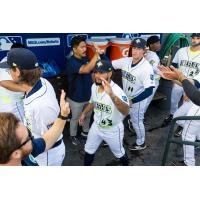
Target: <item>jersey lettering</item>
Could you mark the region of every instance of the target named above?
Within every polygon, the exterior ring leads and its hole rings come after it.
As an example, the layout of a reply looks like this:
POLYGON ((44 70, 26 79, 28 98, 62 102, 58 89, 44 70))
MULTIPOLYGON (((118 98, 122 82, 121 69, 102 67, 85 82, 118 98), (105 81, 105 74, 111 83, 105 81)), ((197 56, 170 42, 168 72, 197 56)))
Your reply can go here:
POLYGON ((123 78, 132 83, 133 85, 136 81, 136 77, 134 76, 130 73, 126 71, 122 70, 122 78, 123 78))
POLYGON ((111 106, 107 105, 97 102, 94 103, 96 109, 102 112, 104 112, 110 114, 112 113, 112 109, 111 106))
POLYGON ((196 71, 191 73, 194 75, 194 72, 196 76, 199 72, 199 66, 200 64, 192 61, 185 60, 181 60, 180 65, 180 66, 187 67, 191 68, 195 70, 196 71))

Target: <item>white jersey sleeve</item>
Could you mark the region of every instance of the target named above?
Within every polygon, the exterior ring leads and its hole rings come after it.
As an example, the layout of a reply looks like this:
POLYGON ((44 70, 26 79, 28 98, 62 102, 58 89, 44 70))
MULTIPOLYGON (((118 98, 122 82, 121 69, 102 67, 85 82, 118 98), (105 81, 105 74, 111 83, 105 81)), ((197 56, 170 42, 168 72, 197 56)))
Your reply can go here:
POLYGON ((127 58, 120 58, 122 59, 113 60, 112 63, 114 69, 121 69, 125 66, 127 65, 127 58))
POLYGON ((94 92, 95 88, 95 83, 94 83, 91 88, 91 96, 89 102, 90 103, 94 103, 94 99, 93 95, 95 94, 95 90, 94 92))
POLYGON ((172 61, 172 63, 174 63, 178 64, 179 63, 179 59, 180 55, 182 49, 179 49, 176 53, 172 61))
MULTIPOLYGON (((0 71, 0 81, 7 80, 13 80, 10 74, 9 73, 9 69, 7 69, 1 68, 0 71)), ((0 63, 8 61, 7 60, 7 56, 3 58, 0 62, 0 63)))
POLYGON ((12 80, 12 78, 10 74, 8 73, 8 69, 0 69, 0 81, 8 80, 12 80))
POLYGON ((148 62, 152 65, 154 73, 158 74, 159 73, 159 69, 157 68, 160 64, 160 60, 158 56, 155 52, 149 51, 148 50, 146 57, 145 57, 148 62))
POLYGON ((119 87, 114 87, 114 91, 113 92, 120 100, 128 105, 129 105, 129 101, 128 98, 122 89, 118 86, 119 87))

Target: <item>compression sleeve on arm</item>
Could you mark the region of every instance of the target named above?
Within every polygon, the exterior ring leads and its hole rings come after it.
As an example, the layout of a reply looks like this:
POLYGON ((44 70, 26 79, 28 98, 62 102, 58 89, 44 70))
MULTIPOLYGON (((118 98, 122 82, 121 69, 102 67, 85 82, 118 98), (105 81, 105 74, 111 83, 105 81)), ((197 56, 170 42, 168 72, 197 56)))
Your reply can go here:
POLYGON ((191 101, 195 104, 199 106, 200 106, 200 92, 197 88, 197 87, 194 86, 189 80, 185 79, 184 81, 183 79, 182 85, 186 94, 191 101))
POLYGON ((141 101, 147 98, 151 95, 153 94, 153 87, 154 89, 153 85, 152 87, 147 88, 140 94, 132 100, 132 103, 136 103, 141 101))

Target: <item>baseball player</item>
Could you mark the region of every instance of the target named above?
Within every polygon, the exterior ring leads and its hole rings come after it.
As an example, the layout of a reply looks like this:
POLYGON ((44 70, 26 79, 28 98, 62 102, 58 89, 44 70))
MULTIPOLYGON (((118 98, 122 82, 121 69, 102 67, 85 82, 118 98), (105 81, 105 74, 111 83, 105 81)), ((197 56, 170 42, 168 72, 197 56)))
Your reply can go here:
POLYGON ((146 53, 145 57, 149 62, 152 65, 154 73, 155 83, 155 88, 153 89, 153 93, 152 95, 148 97, 147 104, 145 109, 145 113, 146 111, 153 98, 156 91, 159 85, 159 82, 160 78, 158 66, 160 65, 160 59, 157 54, 156 52, 160 50, 161 46, 160 39, 158 36, 154 35, 152 36, 150 36, 147 40, 147 47, 149 47, 149 49, 146 53))
MULTIPOLYGON (((194 33, 190 36, 192 37, 191 42, 191 46, 182 48, 178 50, 172 62, 172 65, 177 68, 181 70, 186 77, 191 78, 199 74, 200 70, 200 33, 194 33)), ((163 128, 169 124, 173 118, 174 113, 175 113, 178 108, 178 104, 182 96, 184 95, 183 88, 178 85, 179 84, 174 84, 172 89, 171 96, 171 102, 170 115, 166 117, 162 125, 163 128)))
POLYGON ((145 141, 145 128, 143 122, 145 109, 147 104, 147 98, 153 94, 153 89, 155 86, 153 69, 149 62, 144 58, 144 56, 146 45, 146 40, 139 38, 137 38, 132 41, 132 57, 124 58, 112 61, 113 67, 116 69, 122 69, 122 75, 123 89, 125 93, 128 97, 132 105, 130 107, 130 113, 131 121, 135 130, 137 136, 136 143, 132 145, 129 149, 134 151, 137 150, 141 150, 146 148, 145 141))
MULTIPOLYGON (((60 111, 59 107, 54 90, 50 83, 45 79, 41 77, 41 71, 38 65, 37 59, 35 55, 30 50, 23 48, 17 48, 9 51, 8 53, 7 62, 1 63, 1 66, 5 68, 10 68, 10 72, 13 79, 16 83, 21 83, 26 92, 24 100, 25 120, 27 126, 34 136, 36 138, 38 138, 51 127, 58 115, 60 111)), ((65 146, 62 139, 62 134, 58 140, 51 149, 43 153, 36 157, 36 159, 39 165, 61 165, 65 155, 65 146)))
MULTIPOLYGON (((174 114, 173 117, 174 118, 182 116, 186 116, 193 105, 194 105, 192 101, 184 95, 183 102, 183 103, 174 114)), ((175 122, 179 125, 178 126, 174 132, 174 136, 176 137, 180 137, 182 133, 184 125, 185 125, 185 121, 183 120, 179 121, 177 121, 175 122)), ((192 79, 188 79, 198 88, 200 88, 200 83, 199 85, 200 79, 200 74, 196 76, 192 79)), ((173 79, 169 79, 168 77, 164 76, 163 77, 163 72, 162 74, 161 72, 162 77, 166 79, 172 80, 181 87, 182 87, 182 84, 180 82, 173 79)), ((165 70, 169 69, 166 67, 160 67, 161 71, 165 70)), ((169 71, 167 71, 167 73, 170 73, 171 75, 171 70, 169 71)), ((173 68, 172 66, 171 69, 175 70, 174 66, 173 68)), ((166 74, 166 70, 164 73, 165 74, 166 74)))
POLYGON ((94 109, 94 121, 89 131, 87 139, 85 146, 85 150, 84 165, 88 166, 92 164, 96 151, 103 140, 107 143, 115 157, 119 158, 120 162, 124 165, 128 165, 128 158, 125 152, 123 145, 124 130, 123 121, 124 117, 129 114, 129 105, 128 98, 120 87, 111 80, 112 72, 112 65, 110 61, 101 60, 103 61, 98 61, 94 72, 94 76, 95 82, 92 86, 92 92, 90 102, 87 107, 83 111, 79 120, 79 123, 82 124, 88 112, 94 109))
MULTIPOLYGON (((10 74, 9 73, 8 69, 2 68, 0 68, 0 112, 10 112, 14 114, 19 118, 21 122, 23 122, 24 114, 23 104, 24 90, 23 91, 20 85, 16 86, 15 85, 16 89, 17 92, 12 91, 9 90, 4 87, 8 86, 9 87, 11 83, 8 81, 6 80, 12 80, 12 78, 10 74), (20 92, 17 91, 22 91, 20 92)), ((22 48, 25 46, 22 44, 18 43, 14 43, 11 47, 11 49, 18 48, 22 48)), ((7 57, 4 57, 1 61, 1 63, 7 61, 7 57)))
MULTIPOLYGON (((180 116, 187 116, 191 108, 195 105, 190 99, 186 98, 183 101, 183 103, 174 114, 173 118, 179 117, 180 116)), ((176 137, 180 137, 182 133, 185 123, 184 119, 176 122, 178 125, 177 129, 175 130, 174 135, 176 137)), ((200 86, 200 74, 199 74, 192 79, 189 79, 199 90, 200 86)), ((179 84, 182 88, 182 85, 179 81, 179 84)))
MULTIPOLYGON (((200 131, 199 133, 200 121, 198 120, 187 120, 185 121, 180 121, 179 124, 181 124, 183 127, 182 138, 183 141, 189 141, 193 142, 197 140, 200 140, 200 131)), ((184 165, 193 166, 195 165, 194 146, 188 145, 183 145, 184 155, 184 165)), ((165 75, 161 77, 172 80, 178 80, 180 87, 184 79, 186 79, 188 78, 182 72, 172 67, 171 66, 172 71, 162 73, 165 75), (167 77, 166 75, 167 73, 167 77)), ((195 103, 190 103, 190 106, 185 106, 185 113, 183 113, 183 115, 190 116, 199 116, 200 114, 200 108, 199 106, 194 104, 195 103), (186 111, 189 110, 188 112, 186 111)), ((199 74, 192 79, 187 79, 191 81, 190 82, 198 88, 200 88, 200 74, 199 74)))
POLYGON ((67 117, 70 112, 69 105, 65 100, 65 94, 63 90, 60 99, 60 107, 61 111, 58 117, 55 121, 52 127, 39 138, 35 139, 32 135, 30 131, 20 122, 18 118, 11 113, 1 112, 0 115, 0 166, 39 166, 35 158, 35 157, 51 148, 57 140, 60 135, 61 135, 66 123, 67 117))

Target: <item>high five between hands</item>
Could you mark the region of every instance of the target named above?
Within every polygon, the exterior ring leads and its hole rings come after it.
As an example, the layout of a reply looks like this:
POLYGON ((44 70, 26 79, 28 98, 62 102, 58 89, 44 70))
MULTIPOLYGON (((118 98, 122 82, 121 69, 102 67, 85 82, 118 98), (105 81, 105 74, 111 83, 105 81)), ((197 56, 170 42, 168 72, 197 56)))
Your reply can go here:
POLYGON ((158 68, 160 71, 159 75, 163 78, 169 80, 175 80, 179 81, 184 77, 183 73, 179 70, 172 66, 167 67, 163 66, 158 66, 158 68))

